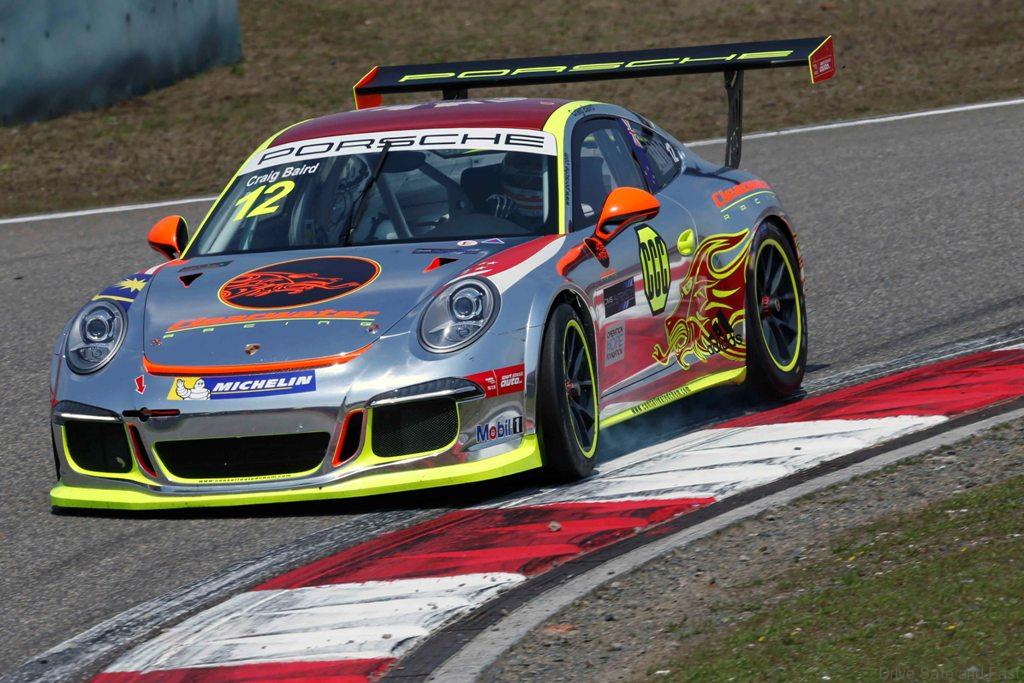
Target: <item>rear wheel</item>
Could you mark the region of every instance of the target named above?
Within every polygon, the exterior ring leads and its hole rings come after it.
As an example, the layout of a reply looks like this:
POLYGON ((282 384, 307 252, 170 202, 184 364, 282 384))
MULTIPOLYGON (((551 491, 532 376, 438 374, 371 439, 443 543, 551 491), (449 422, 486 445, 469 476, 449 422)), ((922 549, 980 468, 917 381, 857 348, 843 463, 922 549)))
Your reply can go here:
POLYGON ((807 344, 806 312, 795 252, 787 237, 779 227, 770 223, 763 223, 755 234, 751 248, 747 274, 747 318, 745 331, 747 351, 748 383, 760 393, 770 399, 791 395, 800 388, 806 366, 807 344))
POLYGON ((567 304, 559 304, 551 314, 546 328, 542 345, 537 406, 537 423, 544 470, 551 479, 564 482, 576 480, 591 474, 599 436, 597 387, 594 358, 590 343, 591 335, 573 308, 567 304))

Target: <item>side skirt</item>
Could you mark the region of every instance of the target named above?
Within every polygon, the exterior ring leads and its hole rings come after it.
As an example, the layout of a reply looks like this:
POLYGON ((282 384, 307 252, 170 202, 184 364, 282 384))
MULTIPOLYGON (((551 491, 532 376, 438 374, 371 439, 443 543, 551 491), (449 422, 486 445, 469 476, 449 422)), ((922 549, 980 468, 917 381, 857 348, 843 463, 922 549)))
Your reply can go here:
POLYGON ((600 428, 610 427, 703 390, 723 384, 740 384, 746 379, 746 366, 710 374, 696 379, 659 396, 642 402, 628 409, 600 420, 600 428))

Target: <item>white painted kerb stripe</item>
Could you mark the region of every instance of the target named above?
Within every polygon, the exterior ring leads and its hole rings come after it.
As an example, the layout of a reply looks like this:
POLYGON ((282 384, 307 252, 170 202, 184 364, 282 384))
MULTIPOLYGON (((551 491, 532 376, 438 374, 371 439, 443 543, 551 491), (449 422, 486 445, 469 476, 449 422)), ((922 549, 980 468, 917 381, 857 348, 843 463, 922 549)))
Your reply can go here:
POLYGON ((400 655, 424 636, 454 618, 486 602, 502 591, 526 579, 514 573, 482 573, 457 576, 341 584, 292 589, 245 592, 190 618, 120 658, 107 671, 144 671, 294 661, 325 661, 372 658, 392 658, 400 655))
POLYGON ((548 489, 502 503, 502 507, 581 501, 635 500, 714 497, 718 500, 832 459, 939 424, 947 420, 945 416, 892 416, 860 420, 824 420, 729 428, 713 428, 691 433, 598 465, 594 476, 577 484, 548 489))

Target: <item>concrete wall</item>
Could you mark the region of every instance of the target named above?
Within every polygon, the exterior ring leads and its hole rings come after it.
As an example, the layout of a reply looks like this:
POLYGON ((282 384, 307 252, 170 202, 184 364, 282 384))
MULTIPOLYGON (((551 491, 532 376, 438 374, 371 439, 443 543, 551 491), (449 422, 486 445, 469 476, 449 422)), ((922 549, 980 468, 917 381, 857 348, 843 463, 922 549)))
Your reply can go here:
POLYGON ((4 125, 50 118, 75 110, 98 108, 172 83, 214 65, 237 62, 241 57, 241 41, 236 0, 0 0, 0 120, 4 125))

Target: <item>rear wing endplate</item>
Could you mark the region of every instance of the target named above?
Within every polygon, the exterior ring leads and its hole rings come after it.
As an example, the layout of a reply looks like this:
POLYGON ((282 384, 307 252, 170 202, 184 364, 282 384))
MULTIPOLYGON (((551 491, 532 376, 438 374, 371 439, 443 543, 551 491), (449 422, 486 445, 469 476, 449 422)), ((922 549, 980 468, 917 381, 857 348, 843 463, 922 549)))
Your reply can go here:
POLYGON ((807 66, 812 84, 832 78, 836 70, 832 36, 822 37, 688 47, 512 59, 500 59, 432 64, 374 67, 353 88, 357 110, 381 105, 386 94, 440 91, 445 99, 466 99, 469 88, 481 88, 639 78, 657 76, 723 72, 728 102, 726 166, 738 167, 741 149, 743 72, 747 70, 807 66))

